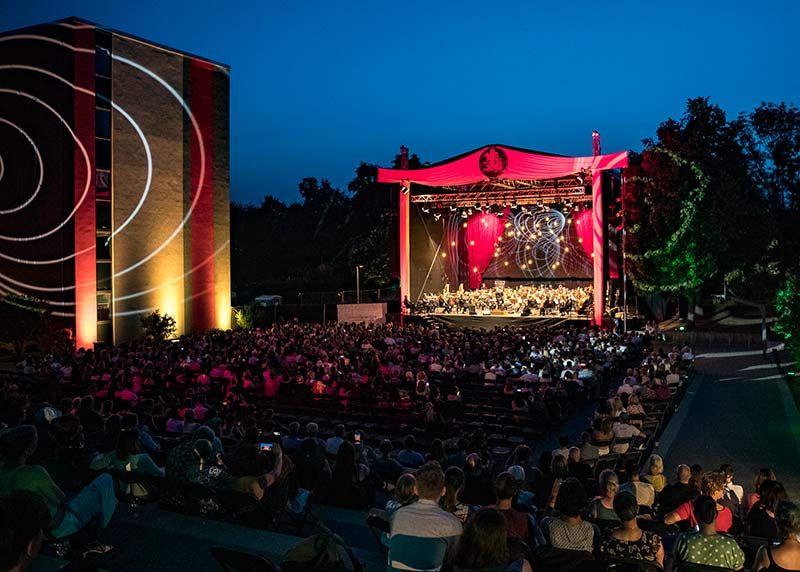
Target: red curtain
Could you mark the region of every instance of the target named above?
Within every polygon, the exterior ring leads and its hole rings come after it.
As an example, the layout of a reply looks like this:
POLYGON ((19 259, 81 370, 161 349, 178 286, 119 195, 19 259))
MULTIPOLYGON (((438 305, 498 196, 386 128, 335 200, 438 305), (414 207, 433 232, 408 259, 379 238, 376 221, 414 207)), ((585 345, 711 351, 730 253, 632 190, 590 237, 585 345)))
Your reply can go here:
POLYGON ((469 216, 466 236, 468 253, 467 261, 469 266, 469 286, 473 289, 482 287, 483 274, 494 259, 495 248, 498 240, 503 234, 506 217, 499 218, 496 214, 481 212, 469 216))

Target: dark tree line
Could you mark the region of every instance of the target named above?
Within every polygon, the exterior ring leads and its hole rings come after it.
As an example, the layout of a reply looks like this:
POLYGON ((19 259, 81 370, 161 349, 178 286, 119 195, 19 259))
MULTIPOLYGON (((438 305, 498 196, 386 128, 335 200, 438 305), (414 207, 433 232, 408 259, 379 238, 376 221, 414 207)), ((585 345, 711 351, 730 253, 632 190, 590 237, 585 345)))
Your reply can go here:
POLYGON ((668 119, 658 127, 655 139, 645 140, 643 151, 633 156, 625 190, 625 212, 627 227, 628 270, 636 287, 642 292, 665 292, 698 298, 721 292, 724 283, 740 297, 766 301, 774 299, 775 292, 790 276, 800 272, 800 111, 792 105, 764 103, 754 110, 732 119, 705 97, 688 100, 684 116, 680 120, 668 119))
MULTIPOLYGON (((390 266, 389 253, 397 239, 394 221, 397 211, 397 186, 377 184, 377 166, 362 162, 355 170, 354 176, 345 190, 334 188, 327 179, 305 178, 298 185, 300 201, 288 204, 270 195, 265 196, 260 205, 231 203, 232 282, 241 304, 260 294, 281 294, 287 302, 296 302, 297 293, 348 290, 354 289, 356 265, 363 266, 361 273, 361 288, 384 288, 397 283, 397 278, 390 266)), ((418 157, 413 154, 409 161, 412 168, 422 166, 418 157)), ((393 161, 396 166, 400 160, 398 155, 393 161)))

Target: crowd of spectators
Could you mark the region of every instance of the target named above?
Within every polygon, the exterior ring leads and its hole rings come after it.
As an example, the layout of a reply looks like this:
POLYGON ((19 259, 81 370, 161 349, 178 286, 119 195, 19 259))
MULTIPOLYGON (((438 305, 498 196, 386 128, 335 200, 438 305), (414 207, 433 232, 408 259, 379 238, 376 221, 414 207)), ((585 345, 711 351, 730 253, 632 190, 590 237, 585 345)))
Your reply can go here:
MULTIPOLYGON (((110 523, 119 499, 140 502, 158 495, 163 507, 205 516, 229 512, 228 500, 246 506, 233 512, 246 524, 268 526, 283 512, 302 514, 312 502, 358 509, 384 523, 379 537, 395 570, 435 570, 444 565, 458 571, 575 569, 619 557, 659 565, 670 559, 740 569, 746 556, 735 538, 742 534, 782 541, 778 547, 761 549, 749 557, 757 570, 798 569, 800 513, 772 472, 760 470, 753 490, 744 491, 727 465, 714 472, 680 464, 674 483, 667 482, 663 460, 655 454, 642 459, 671 404, 680 397, 693 357, 691 348, 653 349, 650 336, 571 328, 557 331, 501 329, 490 332, 443 330, 425 325, 324 325, 290 322, 259 330, 208 333, 165 342, 144 341, 98 351, 79 349, 19 363, 20 374, 4 377, 0 397, 0 488, 4 512, 24 494, 36 493, 49 518, 33 517, 13 558, 19 563, 34 555, 44 530, 48 543, 70 538, 83 554, 101 554, 114 548, 96 541, 98 531, 110 523), (521 438, 508 447, 492 447, 490 422, 465 422, 470 392, 498 400, 511 424, 496 431, 538 424, 554 431, 565 417, 598 403, 593 416, 579 440, 563 435, 557 448, 534 458, 535 442, 521 438), (314 407, 333 401, 338 419, 302 419, 287 407, 314 407), (375 423, 347 421, 349 412, 365 405, 375 423), (397 419, 401 434, 388 434, 385 418, 397 419)), ((3 534, 13 534, 2 512, 3 534)))

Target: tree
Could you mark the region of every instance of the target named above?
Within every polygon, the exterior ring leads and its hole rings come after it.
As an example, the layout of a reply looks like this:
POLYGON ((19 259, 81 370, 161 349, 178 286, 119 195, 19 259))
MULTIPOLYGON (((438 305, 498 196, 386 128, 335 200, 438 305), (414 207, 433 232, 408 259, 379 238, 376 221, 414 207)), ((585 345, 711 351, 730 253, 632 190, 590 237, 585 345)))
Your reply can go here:
POLYGON ((627 177, 625 208, 627 228, 626 249, 632 281, 644 292, 660 291, 689 296, 719 291, 724 280, 754 266, 761 260, 768 241, 766 209, 764 198, 750 168, 750 156, 747 141, 750 125, 741 119, 729 121, 721 109, 703 97, 688 100, 685 114, 680 121, 669 119, 658 128, 656 141, 646 140, 642 154, 633 158, 627 177))
POLYGON ((795 361, 800 363, 800 277, 796 274, 790 274, 777 292, 775 304, 777 316, 777 320, 774 329, 782 337, 789 348, 795 361))
POLYGON ((175 333, 177 329, 176 323, 174 318, 167 314, 162 315, 159 310, 156 310, 145 316, 140 316, 140 322, 141 326, 144 331, 147 338, 156 341, 162 341, 172 337, 175 333))
POLYGON ((0 298, 0 340, 10 343, 13 348, 17 359, 22 359, 27 344, 39 342, 41 338, 45 335, 50 318, 50 311, 48 305, 43 301, 30 297, 10 294, 0 298))

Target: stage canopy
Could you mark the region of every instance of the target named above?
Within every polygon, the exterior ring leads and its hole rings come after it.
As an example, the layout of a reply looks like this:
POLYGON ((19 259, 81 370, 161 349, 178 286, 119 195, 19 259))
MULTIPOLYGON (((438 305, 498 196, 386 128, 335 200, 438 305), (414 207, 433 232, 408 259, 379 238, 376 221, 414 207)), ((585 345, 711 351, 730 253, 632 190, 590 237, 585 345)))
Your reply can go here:
POLYGON ((533 180, 556 179, 578 174, 626 167, 628 155, 625 151, 612 154, 583 157, 567 157, 501 145, 489 145, 422 169, 378 169, 378 182, 406 184, 411 183, 436 187, 474 184, 497 180, 533 180))
MULTIPOLYGON (((475 202, 482 204, 486 201, 507 205, 512 201, 537 202, 544 198, 566 198, 575 193, 583 194, 583 187, 591 181, 591 233, 594 292, 594 323, 601 324, 605 310, 608 242, 607 214, 604 207, 604 171, 627 168, 629 155, 626 151, 610 154, 601 154, 599 133, 593 132, 593 156, 567 157, 498 144, 484 146, 433 165, 418 169, 408 169, 408 150, 401 146, 400 169, 378 169, 378 182, 399 184, 401 191, 399 195, 400 282, 401 298, 411 295, 410 282, 410 203, 426 202, 441 205, 475 202), (444 195, 431 195, 430 187, 443 188, 444 195)), ((470 285, 481 284, 481 268, 476 265, 472 270, 476 275, 470 285)), ((476 239, 468 241, 470 245, 489 248, 476 239)), ((481 213, 469 214, 473 216, 485 216, 481 213)))

